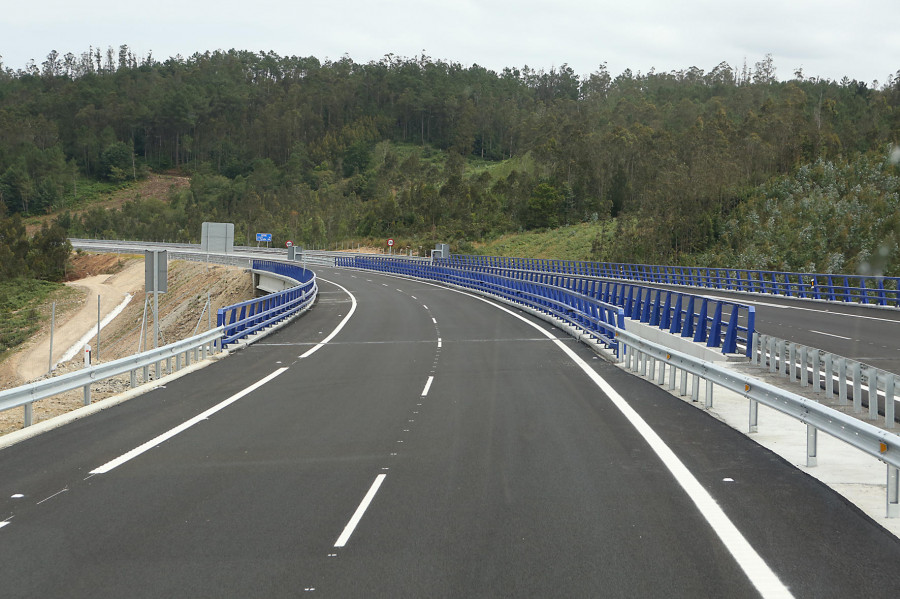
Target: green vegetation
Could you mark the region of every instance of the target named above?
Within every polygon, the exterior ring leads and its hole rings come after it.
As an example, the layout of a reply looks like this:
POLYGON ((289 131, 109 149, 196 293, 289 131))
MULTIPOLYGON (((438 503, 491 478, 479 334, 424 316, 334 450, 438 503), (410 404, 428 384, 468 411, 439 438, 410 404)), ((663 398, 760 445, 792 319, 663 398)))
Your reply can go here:
POLYGON ((675 72, 609 74, 604 66, 582 78, 565 65, 549 72, 512 68, 497 72, 426 57, 384 59, 366 64, 234 51, 197 54, 187 59, 138 59, 124 45, 118 53, 50 54, 40 68, 0 72, 0 215, 58 213, 57 224, 71 236, 197 242, 202 221, 235 222, 237 243, 252 243, 256 232, 271 232, 276 246, 289 239, 305 247, 338 247, 345 242, 392 237, 402 246, 429 247, 436 241, 450 242, 453 251, 471 251, 485 243, 525 244, 502 236, 559 228, 535 255, 633 262, 756 266, 764 268, 898 271, 896 202, 898 167, 885 156, 900 139, 900 72, 877 89, 846 77, 838 82, 795 75, 792 80, 777 81, 770 56, 740 71, 723 62, 707 73, 695 67, 675 72), (192 185, 164 199, 134 199, 115 209, 84 205, 92 185, 122 185, 143 178, 149 170, 189 173, 192 185))
POLYGON ((25 341, 40 327, 42 320, 49 318, 49 310, 46 315, 42 313, 42 307, 54 293, 66 288, 58 283, 19 278, 0 282, 0 362, 6 357, 6 352, 25 341))

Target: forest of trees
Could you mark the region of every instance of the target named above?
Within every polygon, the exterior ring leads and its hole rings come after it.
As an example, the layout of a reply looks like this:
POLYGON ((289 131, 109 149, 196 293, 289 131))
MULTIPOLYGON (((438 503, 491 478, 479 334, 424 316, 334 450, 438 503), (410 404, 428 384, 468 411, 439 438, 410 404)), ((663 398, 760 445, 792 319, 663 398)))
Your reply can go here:
POLYGON ((707 72, 695 67, 675 72, 610 74, 603 65, 583 78, 565 64, 548 72, 514 67, 499 72, 426 57, 389 57, 365 64, 240 51, 212 52, 162 61, 136 57, 123 45, 118 51, 93 49, 80 55, 51 53, 44 62, 18 71, 0 68, 0 218, 63 211, 55 224, 70 235, 197 242, 203 220, 234 222, 239 243, 258 231, 273 232, 276 241, 319 246, 357 238, 394 236, 422 245, 445 240, 456 249, 471 250, 471 243, 500 233, 614 219, 621 230, 620 243, 598 251, 595 259, 817 270, 858 268, 872 256, 894 252, 883 261, 886 272, 897 272, 899 167, 890 158, 892 144, 900 143, 900 73, 878 86, 846 78, 838 82, 802 76, 778 80, 771 56, 739 69, 723 62, 707 72), (115 210, 92 208, 76 215, 78 186, 86 180, 130 181, 152 171, 175 171, 191 175, 191 187, 163 201, 134 200, 115 210))

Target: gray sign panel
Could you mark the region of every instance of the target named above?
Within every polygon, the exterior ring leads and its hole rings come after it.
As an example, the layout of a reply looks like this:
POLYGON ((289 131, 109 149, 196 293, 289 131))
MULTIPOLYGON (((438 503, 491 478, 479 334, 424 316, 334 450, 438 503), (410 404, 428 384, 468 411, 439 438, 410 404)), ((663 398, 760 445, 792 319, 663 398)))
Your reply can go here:
POLYGON ((155 291, 162 293, 167 293, 167 250, 145 250, 145 293, 151 293, 155 291))

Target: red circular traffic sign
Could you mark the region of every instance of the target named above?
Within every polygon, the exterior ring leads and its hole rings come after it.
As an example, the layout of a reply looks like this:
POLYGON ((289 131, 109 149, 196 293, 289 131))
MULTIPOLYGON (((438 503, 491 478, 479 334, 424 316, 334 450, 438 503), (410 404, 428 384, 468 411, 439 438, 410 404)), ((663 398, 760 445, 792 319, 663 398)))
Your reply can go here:
POLYGON ((292 247, 293 245, 292 241, 288 240, 286 243, 286 247, 292 247))
POLYGON ((393 246, 394 244, 394 240, 392 239, 388 239, 387 241, 387 245, 389 246, 393 246))

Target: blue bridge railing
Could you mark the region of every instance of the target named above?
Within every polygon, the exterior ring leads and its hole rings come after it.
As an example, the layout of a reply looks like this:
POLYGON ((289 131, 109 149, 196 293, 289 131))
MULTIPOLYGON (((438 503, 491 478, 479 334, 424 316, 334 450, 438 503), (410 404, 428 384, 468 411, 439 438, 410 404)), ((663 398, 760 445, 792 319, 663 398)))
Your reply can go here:
POLYGON ((455 284, 488 292, 560 317, 583 329, 598 333, 605 343, 614 343, 614 336, 602 325, 624 327, 624 321, 619 325, 619 315, 648 324, 714 348, 720 348, 723 353, 736 353, 739 347, 748 355, 755 326, 755 308, 738 303, 708 298, 571 274, 558 274, 533 270, 463 264, 453 260, 437 260, 433 263, 395 258, 356 256, 336 259, 335 266, 347 266, 413 276, 455 284))
POLYGON ((298 285, 280 292, 270 294, 219 309, 217 313, 217 326, 224 326, 224 335, 221 342, 223 348, 254 333, 272 325, 310 306, 315 300, 317 292, 315 273, 296 265, 269 260, 252 260, 252 269, 271 272, 297 281, 298 285))
POLYGON ((670 266, 543 259, 535 259, 466 255, 452 255, 449 259, 451 263, 462 267, 477 266, 488 266, 627 280, 661 284, 699 287, 712 289, 784 296, 791 297, 884 306, 900 307, 900 278, 873 276, 718 268, 670 266))
POLYGON ((577 290, 558 287, 541 281, 510 277, 500 273, 478 271, 453 267, 443 264, 398 258, 359 256, 335 257, 335 266, 345 266, 416 277, 442 282, 480 291, 504 298, 514 303, 527 306, 545 313, 557 316, 594 336, 603 345, 618 353, 618 343, 615 335, 616 329, 624 329, 624 312, 622 308, 589 296, 577 290))

